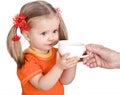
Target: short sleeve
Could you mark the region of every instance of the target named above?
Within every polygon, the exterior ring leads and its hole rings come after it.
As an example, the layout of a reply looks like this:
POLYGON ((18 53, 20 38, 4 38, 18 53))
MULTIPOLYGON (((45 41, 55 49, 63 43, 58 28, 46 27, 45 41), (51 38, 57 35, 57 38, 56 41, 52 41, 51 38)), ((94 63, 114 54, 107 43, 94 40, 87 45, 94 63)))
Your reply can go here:
POLYGON ((30 55, 27 55, 25 61, 25 63, 22 68, 17 70, 17 74, 20 80, 22 85, 23 85, 31 79, 31 78, 39 73, 42 73, 42 69, 40 65, 39 66, 38 61, 34 56, 30 55))

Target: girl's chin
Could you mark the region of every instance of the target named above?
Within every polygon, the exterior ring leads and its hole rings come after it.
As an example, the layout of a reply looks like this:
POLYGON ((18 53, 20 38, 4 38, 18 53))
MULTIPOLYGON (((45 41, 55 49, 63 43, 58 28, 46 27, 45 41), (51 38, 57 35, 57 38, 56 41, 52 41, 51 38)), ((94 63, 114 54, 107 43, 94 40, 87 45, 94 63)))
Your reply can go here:
POLYGON ((51 49, 52 49, 53 46, 50 46, 45 49, 49 51, 51 49))

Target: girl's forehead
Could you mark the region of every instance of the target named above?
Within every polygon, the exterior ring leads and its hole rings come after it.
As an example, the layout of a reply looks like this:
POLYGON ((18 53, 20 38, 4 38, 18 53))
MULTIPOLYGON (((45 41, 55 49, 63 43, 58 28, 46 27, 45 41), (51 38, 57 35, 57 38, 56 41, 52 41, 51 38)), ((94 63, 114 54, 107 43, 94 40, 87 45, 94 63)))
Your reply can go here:
POLYGON ((32 28, 39 28, 40 30, 40 28, 43 29, 57 28, 59 26, 60 20, 55 16, 51 17, 47 17, 43 16, 45 17, 36 17, 32 19, 31 18, 31 22, 32 26, 31 24, 32 28))
POLYGON ((56 21, 54 20, 59 21, 59 18, 56 16, 54 15, 50 16, 52 15, 47 16, 49 15, 43 15, 45 16, 40 16, 31 18, 29 21, 29 22, 34 23, 36 23, 46 21, 54 21, 52 20, 56 21))

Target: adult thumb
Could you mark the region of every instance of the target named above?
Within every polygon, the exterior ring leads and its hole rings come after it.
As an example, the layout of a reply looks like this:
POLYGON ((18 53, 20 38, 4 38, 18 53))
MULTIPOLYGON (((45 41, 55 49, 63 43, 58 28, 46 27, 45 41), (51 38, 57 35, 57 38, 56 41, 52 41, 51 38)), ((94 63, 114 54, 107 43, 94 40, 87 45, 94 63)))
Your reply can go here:
POLYGON ((103 47, 105 46, 94 44, 88 44, 87 46, 86 44, 86 49, 89 51, 99 55, 103 55, 107 53, 108 49, 107 51, 107 48, 103 47))

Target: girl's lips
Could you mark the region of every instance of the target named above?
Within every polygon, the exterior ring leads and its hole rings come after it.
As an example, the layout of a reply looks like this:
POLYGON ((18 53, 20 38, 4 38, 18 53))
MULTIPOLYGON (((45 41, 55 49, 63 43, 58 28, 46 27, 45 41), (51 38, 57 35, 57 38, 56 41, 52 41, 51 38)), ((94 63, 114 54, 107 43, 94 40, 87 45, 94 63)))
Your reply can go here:
POLYGON ((57 44, 57 41, 51 43, 48 45, 53 46, 57 44))
POLYGON ((52 47, 57 44, 58 41, 53 41, 53 42, 46 44, 51 47, 52 47))
POLYGON ((54 44, 49 44, 47 45, 52 46, 54 44))

